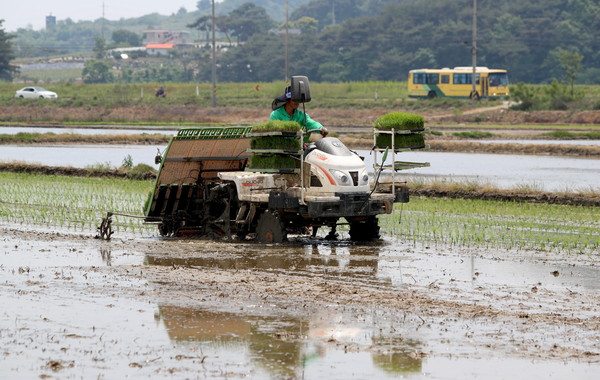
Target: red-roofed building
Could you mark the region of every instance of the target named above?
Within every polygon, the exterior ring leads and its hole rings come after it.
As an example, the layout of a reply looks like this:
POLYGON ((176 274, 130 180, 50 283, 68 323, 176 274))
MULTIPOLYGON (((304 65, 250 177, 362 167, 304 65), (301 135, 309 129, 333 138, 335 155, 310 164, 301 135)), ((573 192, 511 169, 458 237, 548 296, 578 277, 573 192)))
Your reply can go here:
POLYGON ((192 47, 192 41, 190 37, 190 33, 186 31, 153 30, 144 31, 144 43, 149 54, 157 54, 166 55, 173 49, 188 48, 192 47))
POLYGON ((175 47, 175 44, 147 44, 146 47, 148 49, 171 49, 175 47))

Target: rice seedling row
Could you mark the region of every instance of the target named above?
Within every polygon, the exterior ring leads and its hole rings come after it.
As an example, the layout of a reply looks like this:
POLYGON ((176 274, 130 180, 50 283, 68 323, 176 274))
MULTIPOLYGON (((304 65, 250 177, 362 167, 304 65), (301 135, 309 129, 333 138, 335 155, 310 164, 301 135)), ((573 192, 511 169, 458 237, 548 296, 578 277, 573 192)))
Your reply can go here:
POLYGON ((597 209, 593 207, 521 203, 511 202, 434 198, 413 198, 410 203, 396 209, 392 215, 382 216, 381 223, 383 229, 398 239, 418 243, 457 247, 478 247, 502 250, 528 250, 573 253, 597 253, 600 246, 600 222, 597 209))
MULTIPOLYGON (((475 247, 500 250, 527 250, 594 254, 600 251, 600 217, 597 208, 591 207, 459 199, 413 197, 410 203, 399 205, 392 214, 379 217, 382 233, 396 239, 416 244, 426 244, 438 247, 475 247)), ((8 224, 40 226, 65 230, 95 233, 100 219, 109 211, 143 216, 143 204, 153 185, 152 181, 145 181, 111 178, 90 178, 14 173, 0 173, 0 222, 8 224)), ((141 220, 114 215, 113 227, 116 232, 152 235, 156 233, 154 226, 143 225, 141 220)))
MULTIPOLYGON (((107 211, 143 216, 143 205, 153 182, 122 179, 104 178, 89 178, 7 173, 0 173, 0 221, 11 224, 32 225, 87 232, 95 232, 99 222, 107 211)), ((154 228, 142 224, 140 219, 115 216, 113 220, 113 229, 117 232, 143 233, 154 232, 154 228)))

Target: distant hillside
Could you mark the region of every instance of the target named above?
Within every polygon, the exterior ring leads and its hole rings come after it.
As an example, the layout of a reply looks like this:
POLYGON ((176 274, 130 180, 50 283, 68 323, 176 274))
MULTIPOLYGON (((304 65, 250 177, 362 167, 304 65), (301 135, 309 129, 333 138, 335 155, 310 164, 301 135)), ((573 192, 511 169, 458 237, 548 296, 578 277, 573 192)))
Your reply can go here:
MULTIPOLYGON (((435 68, 471 65, 472 31, 472 2, 451 0, 306 0, 289 3, 290 19, 302 33, 288 36, 289 73, 301 73, 316 81, 346 82, 372 80, 391 81, 406 80, 408 71, 415 68, 435 68)), ((512 82, 549 83, 555 78, 566 81, 565 58, 577 57, 577 64, 570 67, 576 74, 575 83, 600 84, 600 16, 600 1, 544 0, 506 0, 502 2, 478 2, 477 65, 507 69, 512 82)), ((104 35, 109 45, 112 31, 124 29, 140 33, 146 29, 182 29, 210 11, 211 0, 200 0, 198 10, 166 16, 154 14, 102 24, 100 20, 76 23, 60 20, 54 30, 39 32, 20 30, 15 39, 18 57, 32 57, 92 51, 97 37, 104 35)), ((256 28, 257 23, 264 27, 264 18, 257 22, 249 17, 241 20, 237 17, 222 17, 232 40, 244 30, 244 38, 239 46, 230 46, 219 55, 218 80, 239 82, 281 80, 286 58, 283 36, 265 32, 266 28, 256 28)), ((175 81, 211 81, 210 59, 206 59, 208 52, 199 51, 187 60, 174 54, 169 58, 172 65, 178 60, 180 75, 163 77, 175 81)), ((264 8, 272 19, 281 22, 284 12, 285 0, 253 0, 255 4, 264 8)), ((241 7, 246 0, 226 0, 217 4, 217 13, 224 16, 241 7)), ((200 41, 206 39, 206 32, 192 30, 192 37, 200 41)), ((133 72, 136 61, 130 60, 133 72)))
MULTIPOLYGON (((467 66, 471 65, 472 23, 472 2, 449 0, 407 0, 386 2, 380 1, 376 15, 350 18, 341 23, 323 28, 320 33, 290 38, 290 72, 303 73, 318 81, 406 80, 408 71, 415 68, 467 66)), ((597 35, 600 28, 600 2, 594 1, 547 0, 507 0, 500 2, 478 2, 477 65, 508 69, 512 82, 549 83, 554 78, 565 80, 563 56, 573 54, 582 57, 577 72, 577 83, 600 84, 600 40, 597 35)), ((242 81, 249 76, 245 68, 249 63, 253 68, 251 75, 259 80, 273 80, 281 77, 272 67, 283 67, 283 39, 271 36, 257 36, 247 44, 230 50, 220 59, 222 67, 219 77, 242 81)), ((331 0, 321 0, 310 2, 310 6, 318 3, 326 9, 331 0)), ((355 0, 344 0, 348 5, 371 2, 355 0)), ((300 16, 296 10, 294 16, 300 16)))
MULTIPOLYGON (((36 31, 22 28, 17 31, 14 43, 17 48, 16 54, 18 58, 29 57, 40 57, 88 52, 93 50, 95 43, 95 38, 102 36, 110 43, 112 32, 123 29, 140 34, 145 30, 152 29, 181 30, 191 30, 187 26, 202 16, 211 14, 211 0, 199 0, 197 10, 181 11, 172 15, 148 14, 133 18, 122 19, 114 21, 97 19, 93 21, 85 21, 75 22, 70 19, 58 20, 56 27, 51 30, 44 30, 36 31)), ((280 0, 225 0, 215 3, 216 15, 226 15, 248 1, 264 8, 269 16, 279 23, 285 21, 285 2, 280 0)), ((298 7, 306 3, 310 0, 295 0, 288 3, 288 13, 292 12, 298 7)), ((197 37, 200 38, 199 32, 195 31, 197 37)))

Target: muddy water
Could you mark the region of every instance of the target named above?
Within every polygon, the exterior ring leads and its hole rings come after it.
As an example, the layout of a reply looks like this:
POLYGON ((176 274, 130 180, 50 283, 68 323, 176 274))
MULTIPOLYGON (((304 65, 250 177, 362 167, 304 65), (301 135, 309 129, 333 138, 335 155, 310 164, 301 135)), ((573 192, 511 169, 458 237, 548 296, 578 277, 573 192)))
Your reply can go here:
POLYGON ((192 240, 164 240, 153 238, 133 238, 104 242, 77 235, 37 234, 3 229, 0 244, 0 302, 4 306, 0 313, 0 378, 25 379, 49 376, 59 378, 127 378, 376 379, 409 378, 413 379, 594 378, 600 369, 598 331, 590 327, 597 313, 600 270, 594 257, 567 257, 548 254, 445 250, 417 247, 391 241, 370 245, 354 245, 345 241, 297 240, 281 245, 239 244, 192 240), (549 316, 564 314, 589 323, 554 322, 549 316), (535 320, 534 312, 549 318, 535 320), (490 308, 491 318, 480 317, 490 308), (407 300, 406 308, 393 305, 407 300))

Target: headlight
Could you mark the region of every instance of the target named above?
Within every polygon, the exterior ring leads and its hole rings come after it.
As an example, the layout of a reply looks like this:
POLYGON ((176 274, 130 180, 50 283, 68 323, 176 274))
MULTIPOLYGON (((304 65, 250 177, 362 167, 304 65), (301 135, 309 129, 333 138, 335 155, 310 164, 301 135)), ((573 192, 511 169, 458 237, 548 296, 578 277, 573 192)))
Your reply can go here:
POLYGON ((339 170, 334 169, 330 169, 331 174, 333 175, 335 179, 338 184, 344 186, 349 186, 353 184, 349 175, 339 170))
POLYGON ((366 185, 369 183, 369 176, 366 170, 362 170, 359 174, 359 186, 366 185))

